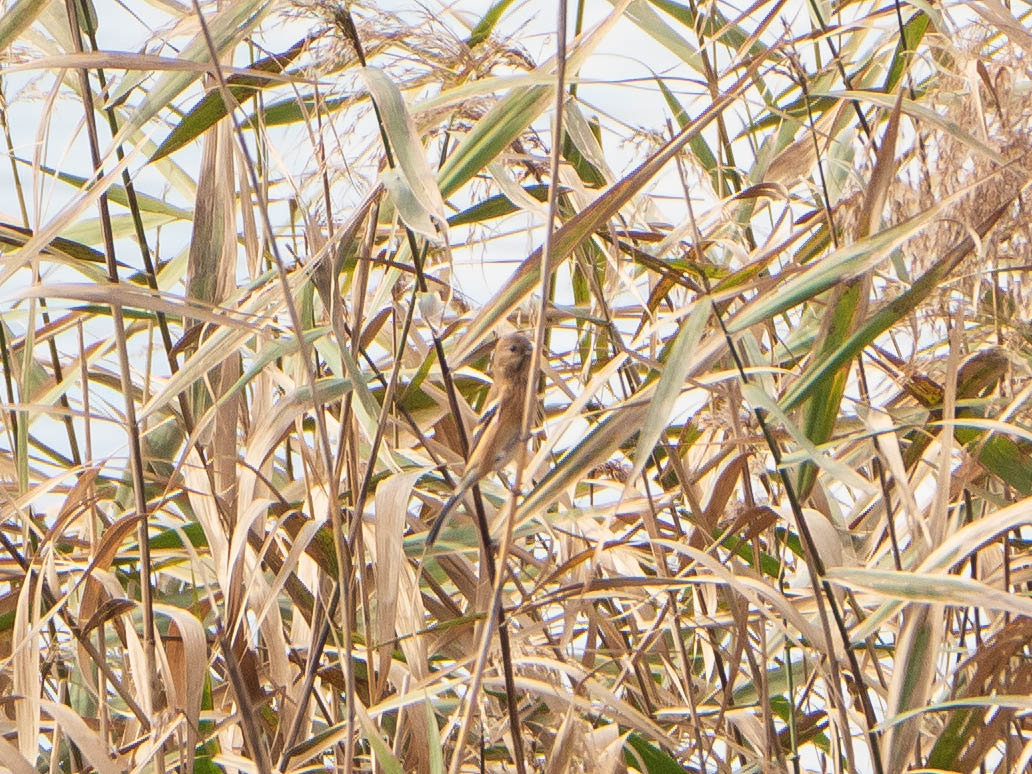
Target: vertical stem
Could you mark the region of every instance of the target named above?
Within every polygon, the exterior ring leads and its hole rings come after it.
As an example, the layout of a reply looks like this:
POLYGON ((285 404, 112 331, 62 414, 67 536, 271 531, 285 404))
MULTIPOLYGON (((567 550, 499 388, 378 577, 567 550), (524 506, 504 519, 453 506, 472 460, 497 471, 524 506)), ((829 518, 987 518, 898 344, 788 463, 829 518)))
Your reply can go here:
MULTIPOLYGON (((146 683, 142 689, 148 700, 143 704, 151 713, 157 709, 153 706, 155 678, 155 638, 151 578, 151 562, 149 538, 149 523, 143 474, 142 451, 130 373, 123 311, 115 293, 110 302, 116 347, 118 353, 120 385, 125 401, 125 420, 129 452, 130 473, 136 513, 138 521, 138 539, 140 555, 140 579, 146 683)), ((103 177, 95 112, 87 70, 78 68, 92 163, 96 179, 103 177)), ((112 228, 106 194, 101 194, 98 201, 108 279, 114 286, 119 283, 112 228)), ((79 32, 78 14, 73 0, 69 0, 66 5, 71 36, 77 53, 82 53, 83 47, 79 32)))

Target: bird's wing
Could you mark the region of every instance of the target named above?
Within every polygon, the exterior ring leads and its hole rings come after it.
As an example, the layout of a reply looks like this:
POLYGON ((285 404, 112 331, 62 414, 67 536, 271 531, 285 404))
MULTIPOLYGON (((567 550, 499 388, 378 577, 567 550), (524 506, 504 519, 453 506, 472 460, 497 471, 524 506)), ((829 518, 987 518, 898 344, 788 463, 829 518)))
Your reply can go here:
POLYGON ((477 446, 483 437, 492 420, 498 413, 500 406, 500 401, 496 399, 486 405, 474 429, 473 437, 470 443, 471 457, 472 459, 472 452, 477 446))

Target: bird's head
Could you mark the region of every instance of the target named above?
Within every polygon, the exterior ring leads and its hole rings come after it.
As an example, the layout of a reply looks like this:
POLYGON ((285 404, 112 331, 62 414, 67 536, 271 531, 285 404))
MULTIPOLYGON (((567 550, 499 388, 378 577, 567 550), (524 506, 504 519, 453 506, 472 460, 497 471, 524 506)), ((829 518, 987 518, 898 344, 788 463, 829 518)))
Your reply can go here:
POLYGON ((525 376, 531 360, 532 344, 526 337, 520 334, 509 334, 498 340, 493 353, 491 370, 493 378, 510 380, 525 376))

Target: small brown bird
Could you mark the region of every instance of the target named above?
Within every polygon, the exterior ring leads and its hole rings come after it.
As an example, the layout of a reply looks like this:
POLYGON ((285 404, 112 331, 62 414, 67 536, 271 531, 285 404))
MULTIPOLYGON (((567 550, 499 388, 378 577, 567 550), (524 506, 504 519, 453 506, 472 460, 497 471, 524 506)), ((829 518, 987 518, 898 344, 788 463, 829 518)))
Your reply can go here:
POLYGON ((515 455, 519 448, 519 440, 533 344, 521 334, 510 334, 497 341, 492 357, 491 372, 494 382, 489 391, 483 411, 474 433, 470 454, 463 474, 452 496, 447 500, 428 533, 426 546, 432 546, 448 514, 473 485, 491 473, 500 471, 515 455))

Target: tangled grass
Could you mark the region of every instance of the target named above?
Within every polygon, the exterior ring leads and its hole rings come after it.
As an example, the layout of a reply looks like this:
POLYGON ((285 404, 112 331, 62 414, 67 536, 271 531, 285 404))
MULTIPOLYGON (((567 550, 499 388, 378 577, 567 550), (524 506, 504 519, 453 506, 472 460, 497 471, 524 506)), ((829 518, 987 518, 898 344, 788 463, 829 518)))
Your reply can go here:
POLYGON ((797 4, 601 0, 577 3, 561 36, 554 3, 320 4, 248 0, 196 6, 21 2, 0 17, 2 119, 8 160, 0 218, 0 416, 0 770, 33 771, 795 772, 1026 771, 1032 759, 1029 572, 1032 477, 1029 297, 1029 4, 1016 2, 797 4), (430 547, 426 533, 457 481, 490 380, 487 354, 496 335, 522 329, 539 347, 525 451, 503 476, 485 479, 430 547))

